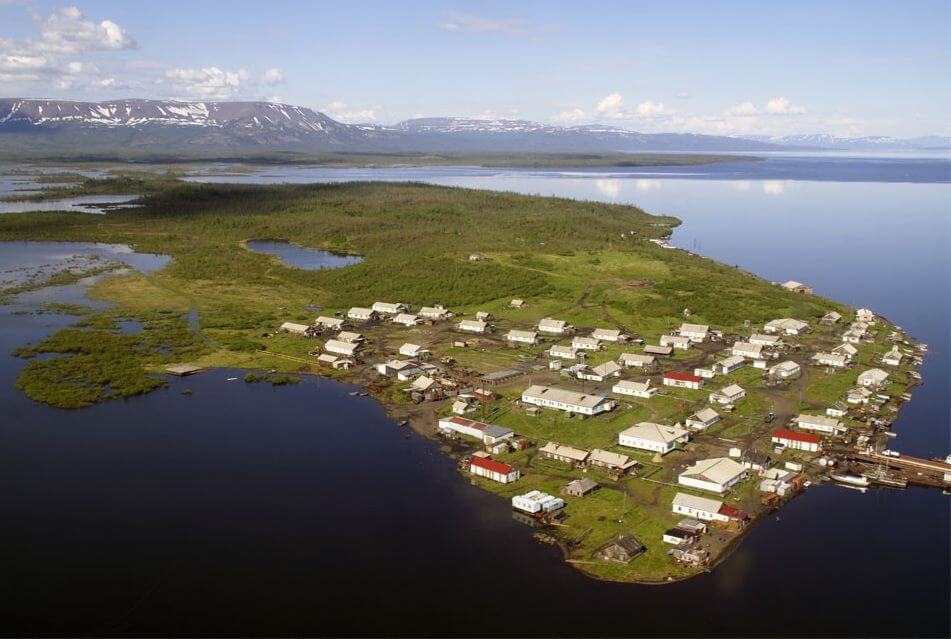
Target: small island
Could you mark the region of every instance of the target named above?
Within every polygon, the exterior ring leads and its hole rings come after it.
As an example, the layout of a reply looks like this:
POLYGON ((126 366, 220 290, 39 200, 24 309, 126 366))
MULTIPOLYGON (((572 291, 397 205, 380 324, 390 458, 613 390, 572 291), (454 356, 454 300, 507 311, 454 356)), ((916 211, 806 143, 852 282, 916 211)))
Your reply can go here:
MULTIPOLYGON (((194 371, 217 367, 249 369, 246 381, 282 384, 299 375, 317 375, 359 384, 383 404, 391 415, 459 460, 459 471, 478 488, 496 493, 541 542, 557 544, 570 564, 597 579, 662 584, 712 570, 763 517, 819 482, 832 480, 860 489, 875 483, 900 486, 909 481, 947 487, 951 466, 940 461, 908 460, 887 449, 889 428, 920 377, 916 369, 927 349, 885 318, 817 296, 808 285, 793 281, 781 285, 667 244, 677 219, 649 215, 635 207, 414 184, 363 183, 301 186, 188 185, 168 176, 141 180, 142 206, 100 216, 53 212, 0 216, 0 240, 61 240, 118 243, 173 258, 167 267, 150 274, 120 272, 97 282, 90 294, 111 306, 90 311, 75 325, 16 352, 30 360, 17 384, 32 399, 68 410, 145 393, 164 385, 168 367, 194 371), (340 268, 300 269, 252 249, 257 239, 363 258, 340 268), (125 320, 140 323, 138 332, 118 330, 125 320)), ((136 181, 121 177, 81 182, 95 192, 135 192, 136 181)))

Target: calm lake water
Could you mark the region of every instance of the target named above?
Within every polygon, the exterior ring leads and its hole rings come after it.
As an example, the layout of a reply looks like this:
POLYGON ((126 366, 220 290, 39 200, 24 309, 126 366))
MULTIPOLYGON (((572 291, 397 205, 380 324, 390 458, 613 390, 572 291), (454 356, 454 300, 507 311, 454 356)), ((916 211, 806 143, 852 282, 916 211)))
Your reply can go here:
POLYGON ((247 249, 257 252, 277 256, 285 265, 307 270, 335 269, 361 262, 363 257, 342 254, 298 246, 285 241, 261 241, 255 240, 246 242, 247 249))
MULTIPOLYGON (((949 498, 934 490, 858 492, 830 485, 814 488, 753 530, 740 549, 712 574, 663 588, 590 581, 560 561, 558 551, 533 541, 528 528, 514 522, 508 504, 470 486, 434 445, 398 428, 372 399, 348 397, 350 386, 314 379, 283 388, 226 381, 236 371, 216 371, 178 380, 152 395, 69 413, 33 404, 12 387, 23 362, 2 355, 0 370, 0 553, 5 634, 180 635, 212 634, 561 635, 949 635, 949 498)), ((921 170, 902 164, 889 179, 872 180, 865 160, 839 169, 841 175, 866 175, 866 181, 814 180, 814 167, 781 179, 737 164, 732 179, 680 174, 648 178, 641 172, 489 172, 464 169, 386 170, 386 179, 422 179, 438 183, 624 202, 684 219, 673 242, 774 279, 806 281, 823 294, 881 312, 932 346, 922 371, 926 381, 900 416, 894 448, 923 456, 949 453, 949 229, 951 189, 939 165, 921 170)), ((0 354, 73 321, 63 316, 19 314, 31 305, 0 307, 0 354)), ((322 169, 307 181, 332 181, 353 173, 322 169)), ((299 173, 268 168, 269 181, 299 173)), ((41 244, 36 249, 47 256, 57 245, 41 244)))

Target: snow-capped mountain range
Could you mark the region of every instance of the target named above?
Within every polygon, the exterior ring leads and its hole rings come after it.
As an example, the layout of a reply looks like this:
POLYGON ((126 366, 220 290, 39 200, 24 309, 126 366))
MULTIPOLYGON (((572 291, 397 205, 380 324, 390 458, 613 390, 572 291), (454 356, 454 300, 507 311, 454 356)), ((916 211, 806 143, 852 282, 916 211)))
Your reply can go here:
MULTIPOLYGON (((270 102, 192 102, 134 99, 92 102, 13 98, 0 100, 0 152, 113 153, 195 153, 296 151, 301 152, 404 152, 533 153, 676 151, 699 152, 744 152, 849 148, 850 140, 828 136, 753 137, 748 138, 672 133, 643 133, 606 125, 557 126, 522 120, 446 118, 416 118, 389 126, 343 123, 309 108, 270 102)), ((943 138, 920 138, 911 142, 884 138, 862 138, 851 143, 880 150, 888 147, 913 148, 912 144, 926 144, 928 148, 940 147, 943 138)))

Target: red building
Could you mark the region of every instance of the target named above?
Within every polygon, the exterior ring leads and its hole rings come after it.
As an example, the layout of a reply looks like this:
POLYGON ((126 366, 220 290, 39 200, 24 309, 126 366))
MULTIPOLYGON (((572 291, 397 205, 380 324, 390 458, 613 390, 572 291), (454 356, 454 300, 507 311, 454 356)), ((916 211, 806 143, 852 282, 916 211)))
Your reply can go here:
POLYGON ((801 450, 812 452, 818 452, 821 447, 821 438, 817 435, 809 434, 778 428, 774 430, 771 440, 775 444, 782 445, 792 449, 801 450))
POLYGON ((703 381, 701 377, 691 374, 676 372, 666 372, 663 377, 663 385, 670 386, 694 389, 700 389, 701 385, 703 381))

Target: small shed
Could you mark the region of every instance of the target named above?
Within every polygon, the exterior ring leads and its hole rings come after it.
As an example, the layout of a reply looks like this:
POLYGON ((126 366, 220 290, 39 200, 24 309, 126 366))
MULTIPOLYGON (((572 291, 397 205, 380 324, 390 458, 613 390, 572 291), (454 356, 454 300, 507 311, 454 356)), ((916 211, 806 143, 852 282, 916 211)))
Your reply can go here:
POLYGON ((597 549, 594 554, 599 559, 621 563, 629 563, 636 557, 644 552, 646 548, 634 535, 621 535, 597 549))
POLYGON ((584 496, 598 489, 600 484, 588 478, 583 478, 581 479, 573 480, 562 489, 562 494, 569 496, 575 496, 579 497, 584 496))

